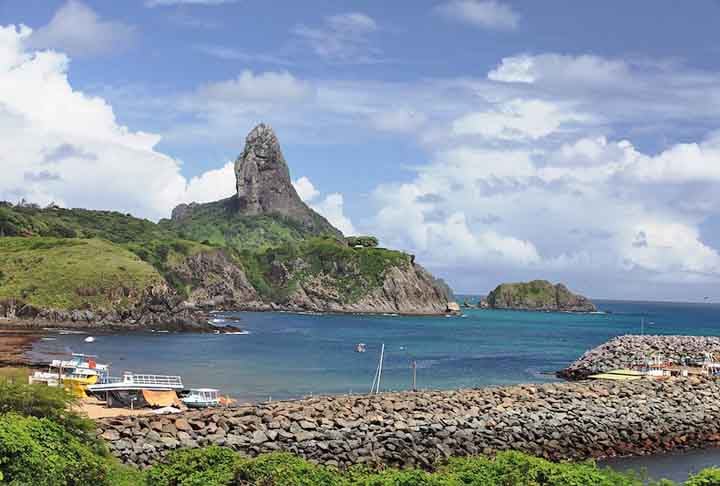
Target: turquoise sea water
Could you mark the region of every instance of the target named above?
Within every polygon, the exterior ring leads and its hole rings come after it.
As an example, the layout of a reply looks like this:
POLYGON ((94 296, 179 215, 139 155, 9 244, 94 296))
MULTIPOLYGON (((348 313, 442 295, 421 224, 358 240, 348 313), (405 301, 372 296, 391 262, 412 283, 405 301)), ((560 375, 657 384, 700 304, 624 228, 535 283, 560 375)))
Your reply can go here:
POLYGON ((586 350, 620 334, 639 333, 641 318, 645 318, 647 333, 670 334, 720 335, 720 305, 600 301, 598 306, 607 314, 577 314, 476 310, 466 310, 462 317, 410 317, 388 316, 310 315, 282 313, 238 313, 239 325, 249 331, 249 335, 207 335, 150 333, 115 335, 97 335, 94 344, 83 343, 84 335, 54 335, 55 340, 39 341, 33 352, 43 355, 59 352, 89 352, 112 364, 113 375, 127 371, 182 375, 186 384, 216 387, 242 400, 284 399, 316 394, 363 393, 369 390, 378 360, 381 343, 386 345, 386 353, 381 389, 400 390, 411 388, 411 360, 416 360, 418 388, 449 389, 490 385, 551 381, 555 379, 552 373, 570 363, 586 350), (355 353, 355 345, 362 342, 367 344, 367 353, 355 353))
MULTIPOLYGON (((641 319, 646 320, 645 333, 659 334, 720 335, 720 304, 701 304, 598 301, 598 306, 606 314, 576 314, 475 310, 464 310, 464 317, 409 317, 387 316, 309 315, 281 313, 231 313, 242 320, 235 324, 249 331, 249 335, 215 335, 144 333, 97 336, 93 344, 85 344, 83 334, 52 335, 34 346, 33 353, 40 357, 71 351, 97 354, 102 362, 111 362, 113 375, 125 371, 182 375, 186 385, 215 387, 242 400, 256 401, 300 397, 312 394, 364 393, 369 390, 377 364, 381 343, 387 347, 381 390, 399 390, 411 388, 410 360, 417 360, 418 388, 449 389, 490 385, 554 381, 553 372, 565 366, 587 350, 617 335, 640 332, 641 319), (355 345, 361 342, 367 345, 366 353, 355 353, 355 345)), ((611 461, 607 464, 616 469, 646 468, 651 476, 684 480, 688 473, 713 464, 720 464, 720 450, 715 449, 682 455, 656 456, 611 461)))

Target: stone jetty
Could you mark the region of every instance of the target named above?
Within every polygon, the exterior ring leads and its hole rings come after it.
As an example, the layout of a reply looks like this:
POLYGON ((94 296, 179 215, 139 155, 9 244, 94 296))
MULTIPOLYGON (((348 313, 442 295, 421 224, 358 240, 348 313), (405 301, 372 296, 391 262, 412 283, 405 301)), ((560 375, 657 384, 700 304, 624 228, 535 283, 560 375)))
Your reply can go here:
POLYGON ((697 357, 702 358, 704 353, 713 353, 720 358, 720 338, 714 337, 670 335, 666 336, 656 335, 623 335, 615 338, 599 346, 588 351, 569 366, 557 373, 560 377, 572 380, 585 379, 590 375, 615 369, 630 367, 634 363, 643 362, 653 356, 661 356, 669 360, 678 361, 685 357, 697 357))
POLYGON ((144 467, 158 461, 175 449, 200 447, 214 444, 229 447, 249 457, 274 451, 289 451, 321 464, 345 467, 358 463, 431 468, 436 462, 450 456, 489 454, 510 448, 555 460, 576 460, 622 455, 638 455, 684 448, 702 447, 720 444, 720 381, 691 378, 660 381, 647 379, 623 383, 601 382, 559 383, 450 391, 391 393, 372 396, 337 396, 190 412, 164 416, 137 416, 98 420, 98 434, 106 440, 112 453, 126 463, 144 467))

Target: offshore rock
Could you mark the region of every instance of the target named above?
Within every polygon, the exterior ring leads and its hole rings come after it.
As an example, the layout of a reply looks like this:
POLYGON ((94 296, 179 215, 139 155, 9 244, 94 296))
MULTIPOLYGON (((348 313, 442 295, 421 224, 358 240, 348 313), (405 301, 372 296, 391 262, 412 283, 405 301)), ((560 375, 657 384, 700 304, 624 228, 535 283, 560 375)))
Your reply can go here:
POLYGON ((312 210, 302 201, 292 184, 289 169, 282 153, 278 139, 270 126, 261 123, 248 134, 243 152, 235 162, 235 168, 238 208, 241 214, 252 216, 267 214, 277 214, 298 222, 318 233, 332 234, 340 238, 343 235, 324 218, 312 210))
POLYGON ((597 310, 594 304, 584 296, 571 293, 564 284, 559 283, 555 285, 545 280, 535 280, 530 282, 520 283, 509 283, 498 285, 487 297, 488 307, 496 309, 529 310, 544 311, 592 312, 597 310))

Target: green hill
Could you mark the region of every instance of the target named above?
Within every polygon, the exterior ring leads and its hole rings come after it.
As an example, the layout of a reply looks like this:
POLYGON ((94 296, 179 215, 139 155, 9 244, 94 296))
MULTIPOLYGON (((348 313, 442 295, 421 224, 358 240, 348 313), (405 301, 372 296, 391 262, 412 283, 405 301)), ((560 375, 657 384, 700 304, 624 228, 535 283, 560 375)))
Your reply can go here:
POLYGON ((39 308, 66 310, 78 309, 83 307, 117 309, 131 308, 139 303, 146 288, 163 284, 163 278, 154 267, 126 249, 106 241, 90 239, 39 237, 32 238, 6 237, 0 239, 0 259, 3 263, 0 273, 0 299, 17 299, 39 308))

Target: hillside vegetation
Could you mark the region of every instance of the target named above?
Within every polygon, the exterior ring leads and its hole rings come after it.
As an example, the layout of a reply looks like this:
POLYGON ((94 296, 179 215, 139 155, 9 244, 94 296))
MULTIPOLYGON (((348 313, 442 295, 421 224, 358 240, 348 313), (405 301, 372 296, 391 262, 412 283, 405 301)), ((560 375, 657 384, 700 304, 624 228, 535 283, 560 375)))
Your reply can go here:
MULTIPOLYGON (((413 259, 405 253, 375 247, 376 240, 361 248, 351 247, 335 235, 315 234, 302 224, 278 215, 249 216, 232 213, 232 199, 192 206, 191 214, 181 218, 156 223, 117 212, 23 206, 0 203, 0 238, 0 258, 7 262, 0 275, 0 298, 14 298, 38 307, 66 310, 83 308, 100 309, 111 307, 118 309, 136 304, 142 289, 164 281, 182 297, 188 297, 197 288, 212 280, 188 271, 186 263, 193 255, 223 252, 222 268, 212 270, 227 273, 229 264, 241 269, 258 295, 267 302, 283 303, 302 285, 309 284, 329 287, 340 302, 354 302, 381 286, 387 269, 393 267, 408 268, 413 259)), ((232 280, 224 288, 238 284, 232 280)), ((206 268, 197 271, 208 273, 206 268)))
POLYGON ((103 240, 93 239, 38 237, 32 238, 6 237, 0 239, 0 261, 4 262, 0 270, 0 300, 15 298, 39 308, 76 309, 88 306, 95 308, 128 308, 138 303, 144 289, 163 283, 163 278, 155 268, 127 249, 103 240))

